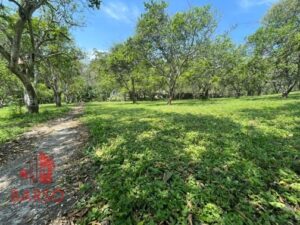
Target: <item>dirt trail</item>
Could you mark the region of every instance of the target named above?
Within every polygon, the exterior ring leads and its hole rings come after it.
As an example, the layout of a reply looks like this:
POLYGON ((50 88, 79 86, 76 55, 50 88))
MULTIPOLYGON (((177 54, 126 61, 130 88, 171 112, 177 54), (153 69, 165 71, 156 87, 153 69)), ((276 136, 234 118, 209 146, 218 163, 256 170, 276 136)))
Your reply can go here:
MULTIPOLYGON (((82 149, 87 141, 88 137, 87 131, 77 118, 82 114, 83 108, 80 106, 74 108, 66 117, 54 120, 36 127, 31 131, 26 133, 16 142, 6 146, 6 148, 16 148, 23 149, 17 154, 12 154, 5 160, 0 161, 0 192, 0 224, 13 225, 18 225, 35 224, 39 225, 48 224, 66 213, 73 207, 79 196, 77 195, 78 187, 73 179, 80 170, 80 164, 82 153, 82 149), (55 165, 51 183, 47 184, 38 179, 34 181, 30 179, 30 175, 35 174, 35 178, 39 174, 46 171, 39 171, 40 156, 41 152, 52 159, 55 165), (60 203, 53 202, 64 197, 60 203), (21 171, 25 168, 26 173, 22 175, 21 171), (34 173, 30 173, 30 168, 34 168, 34 173), (48 190, 48 195, 44 191, 48 190), (26 196, 28 192, 30 197, 26 196), (21 201, 21 197, 25 198, 21 201), (19 195, 16 195, 16 190, 19 195)), ((5 149, 8 151, 14 152, 13 149, 5 149)))

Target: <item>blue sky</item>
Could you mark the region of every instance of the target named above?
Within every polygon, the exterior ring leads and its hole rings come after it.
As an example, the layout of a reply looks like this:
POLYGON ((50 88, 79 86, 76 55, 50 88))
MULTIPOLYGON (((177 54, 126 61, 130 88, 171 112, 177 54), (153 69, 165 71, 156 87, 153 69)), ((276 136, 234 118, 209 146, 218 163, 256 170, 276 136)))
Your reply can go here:
MULTIPOLYGON (((125 40, 134 33, 137 20, 140 15, 144 11, 143 0, 103 0, 103 5, 99 11, 87 10, 85 13, 85 22, 86 26, 75 30, 73 32, 74 37, 78 45, 86 51, 91 53, 93 49, 104 51, 108 50, 115 44, 125 40)), ((236 28, 230 32, 231 36, 236 43, 243 43, 246 37, 257 29, 262 18, 273 3, 278 0, 168 0, 169 5, 168 12, 171 14, 189 9, 190 6, 199 6, 209 4, 219 13, 219 23, 218 32, 221 33, 234 27, 236 28)))

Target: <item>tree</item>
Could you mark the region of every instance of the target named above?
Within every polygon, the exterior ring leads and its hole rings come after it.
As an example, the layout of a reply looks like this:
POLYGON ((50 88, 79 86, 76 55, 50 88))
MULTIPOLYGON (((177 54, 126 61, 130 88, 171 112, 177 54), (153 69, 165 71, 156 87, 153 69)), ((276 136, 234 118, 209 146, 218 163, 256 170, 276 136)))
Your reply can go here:
POLYGON ((282 0, 272 7, 264 18, 262 26, 256 33, 249 38, 249 42, 255 46, 256 54, 260 54, 263 58, 268 59, 271 66, 272 64, 273 75, 271 79, 279 85, 279 88, 282 92, 282 97, 287 97, 300 80, 300 3, 298 0, 282 0))
MULTIPOLYGON (((0 37, 0 53, 7 63, 9 70, 19 78, 23 85, 26 93, 25 101, 27 108, 30 113, 37 113, 39 110, 38 99, 32 81, 35 76, 35 70, 36 62, 43 59, 40 51, 41 47, 54 40, 57 34, 50 29, 46 30, 41 27, 35 31, 44 31, 44 35, 35 36, 32 20, 33 22, 33 14, 39 15, 38 20, 42 18, 50 24, 63 23, 72 24, 72 13, 76 7, 74 7, 75 1, 69 0, 64 1, 48 0, 9 0, 6 6, 1 3, 0 12, 0 28, 1 32, 0 37), (14 7, 9 7, 12 3, 14 7)), ((90 0, 88 4, 92 7, 99 7, 100 3, 100 0, 90 0)))
POLYGON ((227 35, 222 35, 212 40, 211 40, 204 45, 201 51, 201 55, 200 55, 193 60, 188 70, 185 75, 185 78, 190 86, 195 97, 200 96, 205 99, 208 99, 209 95, 213 88, 217 88, 221 81, 225 79, 232 68, 233 64, 229 62, 233 60, 232 54, 234 49, 234 45, 231 40, 227 35))
POLYGON ((270 69, 270 65, 269 65, 267 60, 263 59, 261 56, 253 54, 249 55, 245 63, 245 75, 243 81, 243 85, 247 94, 247 96, 252 96, 256 94, 261 95, 264 90, 267 91, 266 86, 268 82, 268 77, 270 69))
POLYGON ((110 70, 109 69, 109 53, 103 52, 99 52, 95 51, 94 53, 95 57, 90 63, 86 72, 85 76, 87 85, 88 85, 96 92, 95 95, 102 100, 105 101, 109 99, 111 93, 115 90, 119 88, 119 85, 115 79, 115 76, 112 75, 110 70))
POLYGON ((141 75, 140 70, 143 65, 137 46, 137 44, 134 39, 129 39, 123 44, 116 45, 113 49, 109 57, 109 66, 110 70, 115 77, 116 81, 128 91, 131 99, 133 103, 137 103, 137 85, 141 80, 141 75))
POLYGON ((62 53, 48 58, 41 63, 41 76, 45 82, 48 88, 50 88, 53 92, 54 97, 54 101, 57 107, 59 107, 63 104, 61 103, 62 99, 62 95, 67 84, 72 82, 73 77, 78 76, 80 67, 79 69, 80 64, 78 60, 79 60, 81 54, 79 50, 76 49, 71 41, 64 39, 50 46, 49 47, 49 51, 60 52, 62 53))
POLYGON ((151 64, 164 79, 167 85, 169 97, 168 104, 171 104, 176 88, 177 80, 187 69, 191 61, 200 54, 201 46, 207 42, 217 26, 209 6, 199 7, 193 8, 186 12, 177 13, 173 16, 169 16, 166 12, 167 5, 164 1, 160 2, 150 1, 149 3, 145 3, 146 13, 142 15, 137 27, 137 35, 140 42, 141 51, 143 52, 147 62, 151 64))

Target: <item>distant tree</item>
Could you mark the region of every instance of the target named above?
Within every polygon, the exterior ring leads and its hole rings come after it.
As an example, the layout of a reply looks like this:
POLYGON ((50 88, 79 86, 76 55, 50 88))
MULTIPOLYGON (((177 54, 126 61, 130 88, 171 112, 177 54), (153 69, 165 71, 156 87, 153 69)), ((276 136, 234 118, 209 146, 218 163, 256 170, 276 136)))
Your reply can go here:
POLYGON ((209 6, 199 7, 193 8, 186 12, 177 13, 173 16, 169 16, 166 12, 167 3, 163 1, 159 2, 151 1, 149 3, 145 3, 146 13, 143 14, 138 23, 137 30, 137 36, 140 42, 141 50, 149 63, 156 69, 158 74, 163 77, 167 85, 169 97, 168 104, 171 104, 175 92, 178 79, 188 68, 190 62, 199 54, 200 54, 201 46, 208 41, 215 29, 216 25, 214 18, 209 6))
POLYGON ((60 51, 63 53, 49 58, 41 63, 41 77, 44 81, 47 87, 51 89, 53 92, 54 101, 57 107, 60 107, 62 104, 62 95, 68 86, 68 84, 73 82, 73 77, 79 76, 80 70, 80 64, 79 60, 81 54, 71 43, 61 42, 56 45, 49 46, 53 51, 60 51))
POLYGON ((196 97, 200 96, 205 99, 207 99, 211 90, 217 87, 221 80, 226 78, 227 73, 231 70, 232 64, 228 63, 232 58, 233 44, 231 40, 227 36, 221 35, 223 36, 218 36, 215 40, 211 40, 205 44, 202 48, 201 53, 198 57, 193 60, 184 76, 191 88, 193 92, 196 97))
POLYGON ((252 55, 248 55, 245 66, 245 71, 243 83, 244 88, 247 94, 247 96, 260 95, 265 91, 266 92, 267 90, 266 85, 269 84, 267 83, 272 84, 271 80, 269 80, 269 73, 270 69, 269 68, 268 61, 264 59, 260 56, 251 54, 252 55))
POLYGON ((96 93, 95 93, 98 98, 105 101, 109 99, 111 93, 115 90, 119 88, 119 85, 109 69, 109 53, 103 52, 96 52, 98 51, 94 52, 95 58, 89 63, 88 68, 85 74, 85 78, 87 83, 96 93))
POLYGON ((141 57, 138 48, 137 44, 133 38, 129 39, 123 44, 116 45, 113 49, 109 57, 109 68, 112 73, 115 77, 116 81, 129 92, 130 97, 134 104, 137 102, 137 85, 141 82, 142 78, 141 69, 143 65, 141 57))

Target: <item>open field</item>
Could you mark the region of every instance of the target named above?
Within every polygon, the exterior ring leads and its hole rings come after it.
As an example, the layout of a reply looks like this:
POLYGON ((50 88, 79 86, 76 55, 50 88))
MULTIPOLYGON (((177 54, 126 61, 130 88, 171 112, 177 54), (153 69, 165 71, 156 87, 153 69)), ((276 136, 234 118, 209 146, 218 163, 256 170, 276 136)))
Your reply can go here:
POLYGON ((205 101, 177 101, 170 107, 161 102, 147 102, 134 105, 127 103, 87 103, 85 116, 81 119, 89 126, 91 137, 88 152, 95 160, 97 167, 94 177, 99 189, 90 188, 94 185, 83 184, 83 191, 94 190, 92 198, 87 202, 82 202, 81 206, 91 208, 81 223, 86 224, 91 221, 101 221, 108 220, 115 224, 235 224, 298 224, 300 219, 300 160, 300 93, 293 93, 288 100, 283 99, 278 96, 270 96, 235 99, 217 99, 205 101))
MULTIPOLYGON (((58 108, 53 104, 45 104, 40 106, 40 114, 33 114, 23 113, 19 114, 14 107, 7 107, 0 109, 0 144, 4 142, 15 138, 19 134, 23 133, 31 127, 39 123, 47 121, 47 120, 59 117, 69 111, 69 107, 65 105, 64 107, 58 108)), ((24 109, 21 110, 24 111, 24 109)))

